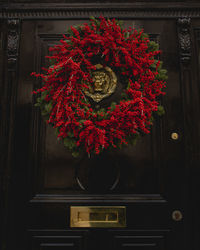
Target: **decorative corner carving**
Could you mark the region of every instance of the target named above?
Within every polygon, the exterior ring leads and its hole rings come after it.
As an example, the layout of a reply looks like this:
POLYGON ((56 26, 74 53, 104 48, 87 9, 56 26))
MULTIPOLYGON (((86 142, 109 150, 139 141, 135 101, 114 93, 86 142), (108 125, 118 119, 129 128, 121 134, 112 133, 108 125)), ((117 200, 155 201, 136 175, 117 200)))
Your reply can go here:
POLYGON ((8 29, 7 46, 7 51, 8 65, 8 69, 11 70, 15 68, 17 60, 18 56, 19 44, 19 39, 20 33, 19 35, 20 29, 20 23, 18 19, 12 19, 8 20, 8 29))
POLYGON ((187 17, 183 17, 178 19, 178 37, 179 41, 180 55, 180 59, 181 63, 185 64, 189 64, 189 63, 191 59, 191 41, 190 30, 191 18, 187 17))

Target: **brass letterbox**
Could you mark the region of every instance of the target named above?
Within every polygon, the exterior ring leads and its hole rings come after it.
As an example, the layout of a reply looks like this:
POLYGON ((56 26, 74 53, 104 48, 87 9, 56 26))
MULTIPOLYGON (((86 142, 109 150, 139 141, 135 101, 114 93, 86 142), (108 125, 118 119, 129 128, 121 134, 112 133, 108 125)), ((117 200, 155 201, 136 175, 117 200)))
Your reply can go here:
POLYGON ((126 227, 126 207, 124 206, 72 206, 70 209, 70 227, 90 227, 90 228, 94 227, 98 228, 121 227, 126 227))

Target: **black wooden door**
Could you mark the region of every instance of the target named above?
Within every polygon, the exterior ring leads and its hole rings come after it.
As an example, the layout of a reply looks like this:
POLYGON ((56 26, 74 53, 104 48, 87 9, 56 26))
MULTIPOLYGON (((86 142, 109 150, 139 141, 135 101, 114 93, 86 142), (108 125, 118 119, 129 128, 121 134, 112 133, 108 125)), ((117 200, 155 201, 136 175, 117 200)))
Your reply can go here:
MULTIPOLYGON (((143 29, 149 34, 151 39, 158 42, 162 51, 161 58, 168 73, 166 96, 161 100, 165 108, 165 115, 155 119, 151 134, 140 139, 135 146, 129 146, 121 150, 110 153, 96 159, 74 159, 62 144, 57 140, 53 129, 47 126, 34 102, 32 91, 41 84, 29 75, 34 71, 38 72, 47 62, 44 57, 48 54, 48 48, 57 43, 70 26, 87 21, 89 18, 81 18, 81 12, 77 13, 77 17, 56 19, 51 18, 31 20, 10 20, 8 35, 8 71, 7 78, 8 84, 12 84, 11 102, 9 111, 12 133, 9 137, 12 143, 10 155, 10 162, 12 177, 7 204, 9 211, 7 219, 8 230, 6 235, 8 249, 29 249, 33 250, 72 249, 96 250, 101 249, 134 249, 161 250, 186 249, 188 243, 184 237, 188 231, 187 215, 188 211, 188 159, 186 130, 187 126, 187 109, 185 85, 189 80, 188 65, 191 59, 190 22, 188 18, 171 19, 137 18, 133 16, 126 16, 126 10, 118 16, 124 21, 124 25, 143 29), (126 206, 126 228, 70 228, 70 206, 126 206), (11 61, 14 57, 18 59, 18 65, 11 61)), ((95 11, 97 17, 102 12, 95 11)), ((195 30, 196 37, 199 29, 195 30)))

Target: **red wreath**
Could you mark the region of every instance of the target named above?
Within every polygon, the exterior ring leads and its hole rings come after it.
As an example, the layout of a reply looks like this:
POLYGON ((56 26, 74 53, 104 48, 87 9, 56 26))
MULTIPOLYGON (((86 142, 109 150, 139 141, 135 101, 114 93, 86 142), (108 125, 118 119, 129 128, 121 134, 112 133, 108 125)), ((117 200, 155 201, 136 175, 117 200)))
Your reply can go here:
POLYGON ((64 39, 59 42, 62 43, 49 49, 53 54, 46 57, 55 63, 53 65, 45 69, 45 73, 41 74, 31 73, 34 75, 41 78, 43 86, 34 92, 34 94, 42 93, 37 99, 37 106, 40 106, 43 115, 46 116, 47 122, 57 129, 57 137, 62 138, 65 145, 72 150, 74 157, 84 148, 89 155, 92 153, 98 154, 105 149, 120 147, 124 144, 128 144, 131 140, 135 140, 139 134, 149 134, 152 123, 152 115, 154 111, 158 111, 160 107, 157 97, 164 94, 163 89, 165 86, 166 74, 166 70, 162 69, 161 62, 156 58, 160 52, 156 43, 149 40, 148 36, 142 30, 138 31, 133 28, 126 29, 122 27, 120 22, 114 19, 110 20, 100 17, 98 20, 93 18, 89 22, 69 29, 68 35, 63 35, 64 39), (112 102, 109 107, 97 110, 92 106, 90 100, 84 95, 84 89, 88 89, 88 83, 94 84, 90 73, 96 69, 95 63, 100 60, 103 66, 109 66, 114 72, 118 72, 121 76, 125 87, 120 101, 117 103, 112 102))

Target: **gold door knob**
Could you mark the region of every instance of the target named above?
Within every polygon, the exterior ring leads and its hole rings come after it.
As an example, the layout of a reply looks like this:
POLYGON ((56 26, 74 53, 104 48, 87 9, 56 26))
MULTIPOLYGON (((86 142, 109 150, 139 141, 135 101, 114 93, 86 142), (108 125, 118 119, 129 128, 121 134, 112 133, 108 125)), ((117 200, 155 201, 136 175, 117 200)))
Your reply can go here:
POLYGON ((179 136, 179 134, 175 132, 171 133, 171 139, 176 140, 178 140, 179 136))
POLYGON ((172 213, 172 219, 175 221, 181 221, 183 217, 183 216, 180 210, 174 210, 172 213))

